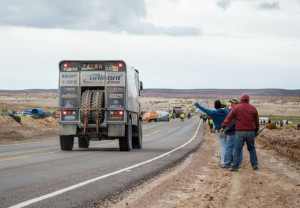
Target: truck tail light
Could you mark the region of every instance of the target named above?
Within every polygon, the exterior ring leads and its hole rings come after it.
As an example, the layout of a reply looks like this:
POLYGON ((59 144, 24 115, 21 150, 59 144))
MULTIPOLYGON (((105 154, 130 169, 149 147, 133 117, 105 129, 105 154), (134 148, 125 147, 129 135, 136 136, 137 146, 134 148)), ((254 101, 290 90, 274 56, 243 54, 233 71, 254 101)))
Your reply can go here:
POLYGON ((119 63, 113 65, 120 68, 124 67, 123 66, 123 63, 119 62, 119 63))
POLYGON ((119 111, 115 111, 114 115, 115 114, 116 115, 120 115, 121 117, 124 113, 125 112, 121 110, 119 111))
MULTIPOLYGON (((67 110, 63 110, 62 113, 64 116, 69 115, 71 115, 72 113, 72 112, 67 110)), ((75 113, 75 111, 73 111, 73 114, 76 114, 75 113)))
POLYGON ((62 110, 61 113, 61 120, 64 121, 77 121, 78 119, 78 115, 77 111, 71 110, 62 110))
POLYGON ((124 118, 124 111, 122 110, 119 110, 115 111, 111 111, 109 117, 109 119, 119 120, 124 118))
POLYGON ((63 67, 65 68, 72 67, 72 64, 70 63, 64 63, 63 67))

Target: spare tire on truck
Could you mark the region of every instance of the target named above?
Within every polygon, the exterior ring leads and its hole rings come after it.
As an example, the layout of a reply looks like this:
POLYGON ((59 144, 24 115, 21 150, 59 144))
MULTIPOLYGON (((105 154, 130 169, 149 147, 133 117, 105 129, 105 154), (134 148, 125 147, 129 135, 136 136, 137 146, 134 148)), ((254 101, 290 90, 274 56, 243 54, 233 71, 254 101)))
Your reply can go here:
MULTIPOLYGON (((91 107, 94 109, 99 108, 104 108, 104 96, 105 98, 104 91, 102 90, 95 90, 94 92, 93 90, 92 105, 91 107)), ((98 112, 98 116, 96 110, 91 111, 91 120, 93 124, 97 124, 97 118, 100 125, 104 120, 104 110, 99 109, 98 112)))
MULTIPOLYGON (((89 90, 87 90, 83 92, 81 98, 81 104, 80 108, 83 109, 90 109, 92 107, 92 103, 93 91, 89 90)), ((89 110, 81 110, 80 113, 80 119, 83 124, 85 121, 85 115, 87 118, 87 122, 90 123, 92 122, 92 112, 89 110)))

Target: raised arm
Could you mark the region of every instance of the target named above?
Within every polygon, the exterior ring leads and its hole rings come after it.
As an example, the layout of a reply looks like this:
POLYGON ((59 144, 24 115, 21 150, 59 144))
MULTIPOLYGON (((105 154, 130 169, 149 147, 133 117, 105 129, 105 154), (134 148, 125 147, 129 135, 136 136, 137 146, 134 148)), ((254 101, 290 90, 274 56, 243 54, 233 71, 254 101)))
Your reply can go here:
POLYGON ((211 110, 209 110, 203 107, 197 102, 193 105, 195 106, 205 113, 210 116, 215 112, 211 110))

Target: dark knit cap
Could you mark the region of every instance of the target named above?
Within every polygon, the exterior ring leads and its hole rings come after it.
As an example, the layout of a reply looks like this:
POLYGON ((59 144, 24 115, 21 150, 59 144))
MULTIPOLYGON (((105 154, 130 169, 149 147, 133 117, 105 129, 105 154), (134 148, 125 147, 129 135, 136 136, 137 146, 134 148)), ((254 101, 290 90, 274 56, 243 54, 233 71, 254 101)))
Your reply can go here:
POLYGON ((216 110, 217 109, 222 108, 222 105, 220 100, 216 100, 214 104, 216 110))

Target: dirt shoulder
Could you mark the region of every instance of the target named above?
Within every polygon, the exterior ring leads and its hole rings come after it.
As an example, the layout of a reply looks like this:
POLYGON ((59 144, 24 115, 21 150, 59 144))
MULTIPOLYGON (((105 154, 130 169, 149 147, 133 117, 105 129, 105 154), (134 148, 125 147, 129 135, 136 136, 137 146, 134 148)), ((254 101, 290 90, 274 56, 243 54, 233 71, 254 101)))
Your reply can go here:
POLYGON ((191 155, 181 164, 169 170, 165 173, 129 191, 113 202, 106 202, 100 206, 105 207, 122 208, 126 207, 135 208, 141 208, 145 207, 150 208, 158 208, 167 207, 171 208, 212 207, 300 207, 300 171, 299 164, 292 162, 286 158, 280 156, 273 150, 267 150, 263 148, 263 145, 257 144, 257 152, 259 160, 259 170, 253 171, 249 163, 249 155, 247 150, 244 146, 244 163, 237 173, 219 167, 219 146, 216 133, 206 133, 203 143, 199 149, 191 155))
POLYGON ((59 126, 58 119, 51 117, 47 117, 43 119, 35 119, 30 116, 21 116, 21 123, 16 122, 12 117, 8 116, 0 116, 0 144, 13 143, 15 142, 26 141, 43 140, 55 137, 58 137, 59 133, 59 126))

